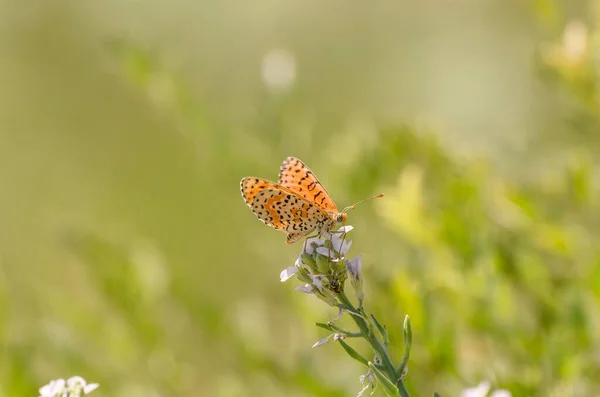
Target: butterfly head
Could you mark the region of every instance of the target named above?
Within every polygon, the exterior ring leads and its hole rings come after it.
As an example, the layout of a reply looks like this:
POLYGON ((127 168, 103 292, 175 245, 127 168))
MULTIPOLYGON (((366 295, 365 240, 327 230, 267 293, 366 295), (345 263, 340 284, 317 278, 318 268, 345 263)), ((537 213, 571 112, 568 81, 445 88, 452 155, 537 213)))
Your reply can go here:
POLYGON ((337 214, 335 218, 336 222, 339 223, 344 224, 346 221, 347 217, 347 213, 345 212, 341 212, 337 214))

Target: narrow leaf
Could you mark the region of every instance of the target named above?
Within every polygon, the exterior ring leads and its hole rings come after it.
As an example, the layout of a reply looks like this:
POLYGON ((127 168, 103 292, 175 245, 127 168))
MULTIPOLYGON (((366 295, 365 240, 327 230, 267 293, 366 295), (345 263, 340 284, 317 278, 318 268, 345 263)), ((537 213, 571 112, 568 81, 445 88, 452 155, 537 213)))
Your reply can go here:
POLYGON ((339 339, 338 341, 340 344, 348 354, 348 355, 366 366, 370 363, 355 350, 343 340, 339 339))
POLYGON ((398 397, 400 392, 398 388, 379 370, 377 366, 370 362, 368 364, 379 383, 388 397, 398 397))
POLYGON ((409 317, 410 316, 406 315, 403 328, 404 346, 404 351, 403 358, 400 364, 397 369, 397 373, 399 377, 402 377, 403 375, 409 360, 412 344, 412 330, 409 317))
POLYGON ((316 326, 330 331, 334 331, 334 329, 332 329, 330 325, 326 323, 322 323, 316 322, 315 324, 316 326))
POLYGON ((371 314, 371 317, 377 328, 384 342, 384 345, 388 346, 389 342, 388 333, 386 328, 381 324, 373 314, 371 314))

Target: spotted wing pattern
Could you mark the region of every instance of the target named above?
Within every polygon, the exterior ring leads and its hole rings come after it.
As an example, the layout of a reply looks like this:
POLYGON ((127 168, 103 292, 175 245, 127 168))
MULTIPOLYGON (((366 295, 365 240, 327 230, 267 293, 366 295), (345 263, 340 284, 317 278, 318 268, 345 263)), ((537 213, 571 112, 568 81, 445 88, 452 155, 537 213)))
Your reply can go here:
POLYGON ((303 232, 301 233, 289 233, 286 238, 286 243, 291 244, 296 242, 300 240, 310 234, 310 232, 303 232))
POLYGON ((316 229, 320 231, 329 219, 328 215, 319 208, 287 188, 264 179, 251 177, 242 178, 240 185, 242 196, 249 207, 262 222, 274 228, 289 233, 285 242, 292 243, 296 242, 316 229))
POLYGON ((338 213, 336 205, 326 190, 318 179, 310 169, 300 160, 294 157, 288 157, 281 166, 278 180, 278 184, 281 185, 294 192, 315 205, 325 212, 332 211, 336 214, 338 213))

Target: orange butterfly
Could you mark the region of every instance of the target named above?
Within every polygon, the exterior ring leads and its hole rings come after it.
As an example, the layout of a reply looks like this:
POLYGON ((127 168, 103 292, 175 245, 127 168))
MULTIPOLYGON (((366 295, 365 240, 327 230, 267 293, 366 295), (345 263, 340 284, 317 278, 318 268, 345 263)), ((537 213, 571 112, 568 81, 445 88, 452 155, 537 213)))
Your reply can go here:
MULTIPOLYGON (((348 210, 353 209, 356 204, 346 208, 340 212, 328 193, 313 172, 299 159, 289 156, 281 165, 277 184, 261 178, 251 177, 246 177, 241 180, 240 186, 243 199, 250 208, 262 222, 276 229, 287 233, 286 242, 290 244, 298 241, 315 231, 319 234, 331 231, 337 223, 345 223, 348 210)), ((382 197, 382 194, 370 198, 382 197)))

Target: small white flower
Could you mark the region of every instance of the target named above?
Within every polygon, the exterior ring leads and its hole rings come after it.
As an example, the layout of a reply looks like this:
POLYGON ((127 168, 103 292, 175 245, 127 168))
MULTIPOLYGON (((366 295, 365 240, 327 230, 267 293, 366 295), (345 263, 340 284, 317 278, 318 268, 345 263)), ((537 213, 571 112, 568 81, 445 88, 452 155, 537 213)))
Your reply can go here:
POLYGON ((306 285, 294 287, 296 291, 299 291, 308 294, 313 294, 314 292, 313 288, 311 284, 304 284, 306 285))
POLYGON ((299 254, 294 264, 297 268, 301 268, 304 264, 304 262, 302 260, 302 254, 299 254))
POLYGON ((333 250, 328 248, 329 247, 321 246, 316 248, 316 252, 321 255, 325 256, 331 259, 335 254, 333 250))
MULTIPOLYGON (((460 397, 488 397, 488 393, 491 389, 490 382, 484 381, 475 387, 465 389, 461 392, 460 397)), ((508 391, 503 389, 499 389, 492 392, 489 397, 511 397, 511 393, 508 391)))
POLYGON ((88 394, 90 393, 99 387, 99 384, 97 383, 92 383, 84 386, 84 394, 88 394))
POLYGON ((317 237, 312 237, 307 239, 303 247, 303 252, 309 255, 312 255, 315 251, 315 247, 320 247, 324 246, 324 240, 317 237))
POLYGON ((76 395, 74 396, 79 396, 83 391, 83 394, 87 394, 98 388, 100 384, 94 383, 88 384, 83 377, 77 376, 73 376, 67 380, 67 388, 70 393, 76 395))
POLYGON ((40 397, 51 397, 58 396, 66 392, 65 386, 67 382, 62 378, 60 379, 52 380, 46 385, 45 385, 39 389, 40 397))
POLYGON ((292 266, 285 269, 280 273, 280 281, 283 282, 287 281, 289 279, 295 275, 299 270, 299 268, 295 266, 292 266))
POLYGON ((324 338, 323 338, 312 345, 312 348, 319 347, 323 345, 328 342, 328 341, 332 336, 336 335, 335 333, 329 335, 324 338))
POLYGON ((474 387, 465 389, 461 391, 460 397, 487 397, 487 395, 490 389, 490 385, 489 382, 483 381, 485 382, 482 382, 478 385, 474 387))
POLYGON ((350 276, 351 285, 354 289, 356 297, 360 302, 364 299, 363 282, 361 274, 362 264, 362 258, 360 255, 346 262, 346 267, 350 276))
POLYGON ((335 321, 339 320, 342 316, 343 314, 343 310, 340 306, 338 309, 338 314, 331 320, 335 321))
POLYGON ((311 284, 315 287, 320 291, 323 292, 324 288, 324 285, 322 280, 320 276, 316 275, 309 274, 309 276, 311 279, 313 283, 311 284))
POLYGON ((349 273, 352 279, 353 280, 357 281, 361 279, 362 262, 362 258, 360 255, 350 260, 346 261, 346 266, 349 273))
MULTIPOLYGON (((370 370, 367 373, 360 376, 360 381, 363 386, 362 390, 358 393, 357 397, 362 397, 366 390, 370 388, 374 388, 376 380, 370 370)), ((375 390, 374 390, 370 393, 373 394, 375 390)))
POLYGON ((66 381, 62 379, 53 380, 48 384, 39 389, 40 397, 64 397, 68 395, 70 397, 77 397, 90 393, 99 387, 99 384, 93 383, 88 384, 81 376, 73 376, 66 381))
POLYGON ((343 233, 347 233, 353 230, 353 226, 349 225, 344 225, 346 226, 343 226, 338 229, 338 234, 339 232, 343 233))
POLYGON ((66 381, 68 389, 73 389, 76 387, 81 385, 82 386, 86 385, 86 380, 79 376, 73 376, 66 381))
POLYGON ((352 241, 348 239, 346 234, 354 228, 350 224, 341 228, 331 236, 331 240, 334 250, 338 252, 341 256, 345 256, 352 244, 352 241))

